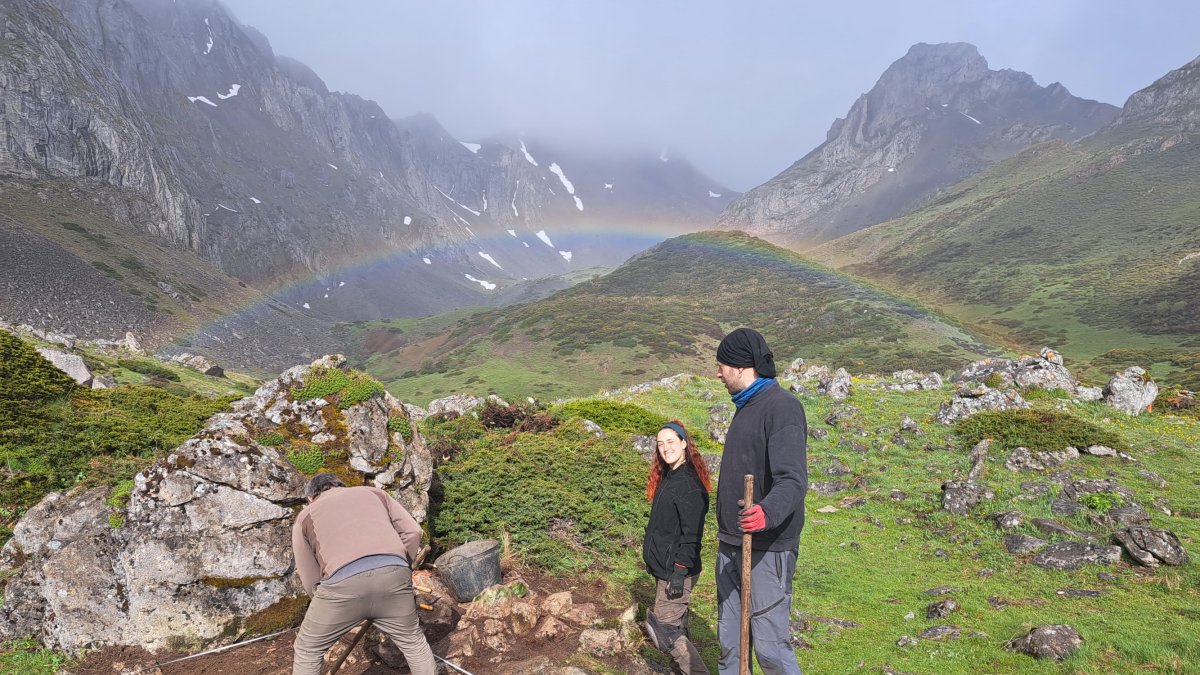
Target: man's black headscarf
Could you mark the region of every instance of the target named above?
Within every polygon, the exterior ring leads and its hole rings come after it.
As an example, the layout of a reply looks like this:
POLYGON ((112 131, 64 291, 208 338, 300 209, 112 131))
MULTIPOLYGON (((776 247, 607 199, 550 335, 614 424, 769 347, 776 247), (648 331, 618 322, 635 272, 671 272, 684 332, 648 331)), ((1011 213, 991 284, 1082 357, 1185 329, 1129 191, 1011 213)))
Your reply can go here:
POLYGON ((720 343, 717 350, 717 361, 727 365, 737 367, 753 367, 758 376, 768 378, 776 377, 776 369, 771 351, 762 335, 753 329, 745 328, 739 328, 728 334, 720 343))

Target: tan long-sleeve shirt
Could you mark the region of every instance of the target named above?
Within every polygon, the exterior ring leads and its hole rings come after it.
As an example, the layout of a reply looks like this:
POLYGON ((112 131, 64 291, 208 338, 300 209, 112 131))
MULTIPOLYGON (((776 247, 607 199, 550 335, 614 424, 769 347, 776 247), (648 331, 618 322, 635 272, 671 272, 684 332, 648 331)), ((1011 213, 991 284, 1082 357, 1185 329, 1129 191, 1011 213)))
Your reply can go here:
POLYGON ((385 554, 401 556, 410 562, 415 558, 420 544, 421 530, 414 518, 401 505, 382 490, 371 486, 332 488, 322 493, 297 516, 292 533, 293 548, 296 566, 305 590, 310 594, 317 583, 331 575, 344 565, 365 556, 385 554))

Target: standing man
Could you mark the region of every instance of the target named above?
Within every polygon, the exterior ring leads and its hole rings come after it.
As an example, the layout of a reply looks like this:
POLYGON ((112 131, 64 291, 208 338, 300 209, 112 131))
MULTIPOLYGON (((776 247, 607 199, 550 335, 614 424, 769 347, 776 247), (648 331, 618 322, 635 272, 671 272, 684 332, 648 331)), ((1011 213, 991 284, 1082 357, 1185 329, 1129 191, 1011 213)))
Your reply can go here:
POLYGON ((416 612, 410 563, 417 553, 421 535, 420 527, 405 509, 381 489, 365 486, 347 488, 333 473, 318 473, 305 486, 307 505, 296 518, 292 538, 297 570, 306 591, 313 597, 294 644, 293 675, 319 675, 326 651, 346 632, 366 618, 396 642, 414 675, 433 675, 436 670, 433 655, 420 626, 416 612))
POLYGON ((716 570, 718 608, 719 674, 736 675, 739 667, 743 533, 752 533, 750 642, 764 673, 798 675, 802 673, 790 643, 789 625, 793 580, 804 519, 804 501, 808 481, 806 455, 806 421, 803 407, 796 397, 778 385, 773 355, 762 335, 750 328, 739 328, 722 339, 717 351, 717 375, 731 395, 737 409, 726 435, 717 494, 718 554, 716 570), (742 509, 743 475, 754 475, 754 504, 742 509))

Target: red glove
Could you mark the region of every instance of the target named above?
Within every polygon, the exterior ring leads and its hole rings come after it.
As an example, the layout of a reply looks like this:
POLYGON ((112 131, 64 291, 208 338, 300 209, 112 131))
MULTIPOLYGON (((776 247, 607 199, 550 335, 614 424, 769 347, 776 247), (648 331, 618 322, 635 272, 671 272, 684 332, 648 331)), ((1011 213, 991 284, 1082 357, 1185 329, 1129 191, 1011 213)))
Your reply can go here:
POLYGON ((767 529, 767 521, 765 513, 757 503, 749 508, 740 512, 739 517, 739 524, 743 533, 751 533, 761 531, 767 529))

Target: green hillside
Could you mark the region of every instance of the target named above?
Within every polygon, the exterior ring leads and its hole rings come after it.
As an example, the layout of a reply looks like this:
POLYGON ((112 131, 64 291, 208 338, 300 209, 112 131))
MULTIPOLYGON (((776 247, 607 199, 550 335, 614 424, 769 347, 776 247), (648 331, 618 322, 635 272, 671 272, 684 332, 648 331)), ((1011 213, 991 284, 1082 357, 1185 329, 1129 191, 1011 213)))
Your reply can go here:
POLYGON ((838 239, 806 253, 815 259, 934 306, 1012 350, 1035 350, 1044 345, 1053 345, 1076 362, 1091 361, 1079 374, 1102 380, 1112 360, 1128 360, 1131 355, 1162 379, 1200 388, 1200 255, 1200 210, 1200 144, 1193 141, 1115 144, 1102 136, 1078 148, 1055 142, 1038 145, 953 188, 935 202, 909 215, 838 239), (1106 355, 1111 350, 1134 350, 1106 355))
MULTIPOLYGON (((808 443, 809 481, 845 481, 832 497, 809 492, 794 586, 792 626, 805 672, 1007 673, 1194 672, 1200 664, 1196 598, 1200 575, 1195 556, 1200 535, 1200 503, 1194 459, 1200 424, 1194 417, 1176 417, 1158 412, 1129 419, 1101 403, 1070 403, 1045 392, 1030 396, 1033 410, 989 413, 950 427, 932 419, 951 391, 898 392, 885 390, 881 380, 859 377, 845 404, 820 396, 801 396, 811 428, 829 433, 808 443), (1045 472, 1019 473, 1006 470, 1004 460, 1015 446, 1058 449, 1066 438, 1081 444, 1105 442, 1128 452, 1137 462, 1085 456, 1070 464, 1073 480, 1106 479, 1130 493, 1147 511, 1155 527, 1174 531, 1193 558, 1181 567, 1141 568, 1126 558, 1112 566, 1086 565, 1074 571, 1047 570, 1005 550, 1005 535, 1020 534, 1059 541, 1067 537, 1046 534, 1031 523, 1036 517, 1108 537, 1098 518, 1124 497, 1101 492, 1082 499, 1088 506, 1073 516, 1057 516, 1051 504, 1064 494, 1045 472), (942 510, 942 483, 965 475, 970 447, 982 434, 994 439, 982 478, 996 495, 963 517, 942 510), (1041 661, 1002 649, 1002 644, 1036 625, 1073 624, 1085 638, 1080 652, 1066 662, 1041 661), (913 646, 897 646, 898 640, 947 623, 958 628, 961 637, 945 641, 922 639, 913 646), (944 619, 927 619, 926 606, 950 596, 959 608, 944 619), (1005 510, 1020 512, 1022 523, 1010 531, 998 527, 987 515, 1005 510), (851 404, 859 410, 836 428, 822 422, 831 412, 851 404), (905 415, 916 420, 921 432, 897 432, 905 415), (925 592, 936 587, 949 587, 943 596, 925 592)), ((445 495, 430 526, 435 536, 451 543, 487 536, 508 541, 516 562, 601 580, 609 587, 606 603, 651 605, 655 588, 641 565, 639 541, 648 511, 644 496, 645 466, 621 424, 605 419, 603 439, 583 430, 580 419, 599 419, 616 401, 651 418, 678 418, 707 443, 708 408, 726 395, 715 378, 692 378, 674 387, 656 387, 614 399, 584 398, 556 410, 561 426, 530 433, 485 426, 469 415, 446 422, 427 420, 423 430, 435 445, 457 439, 453 459, 438 468, 445 495)), ((705 566, 693 595, 691 635, 711 669, 718 655, 713 561, 716 557, 714 510, 710 510, 702 556, 705 566)), ((662 654, 643 646, 642 655, 666 663, 662 654)))
POLYGON ((764 332, 783 367, 796 356, 879 373, 904 368, 953 369, 991 350, 985 343, 928 311, 809 262, 788 251, 742 233, 708 232, 671 239, 641 254, 613 272, 529 304, 468 314, 448 329, 448 317, 353 326, 358 362, 404 400, 422 401, 460 391, 522 397, 532 394, 548 399, 583 394, 679 373, 710 371, 716 343, 727 330, 746 324, 764 332))

